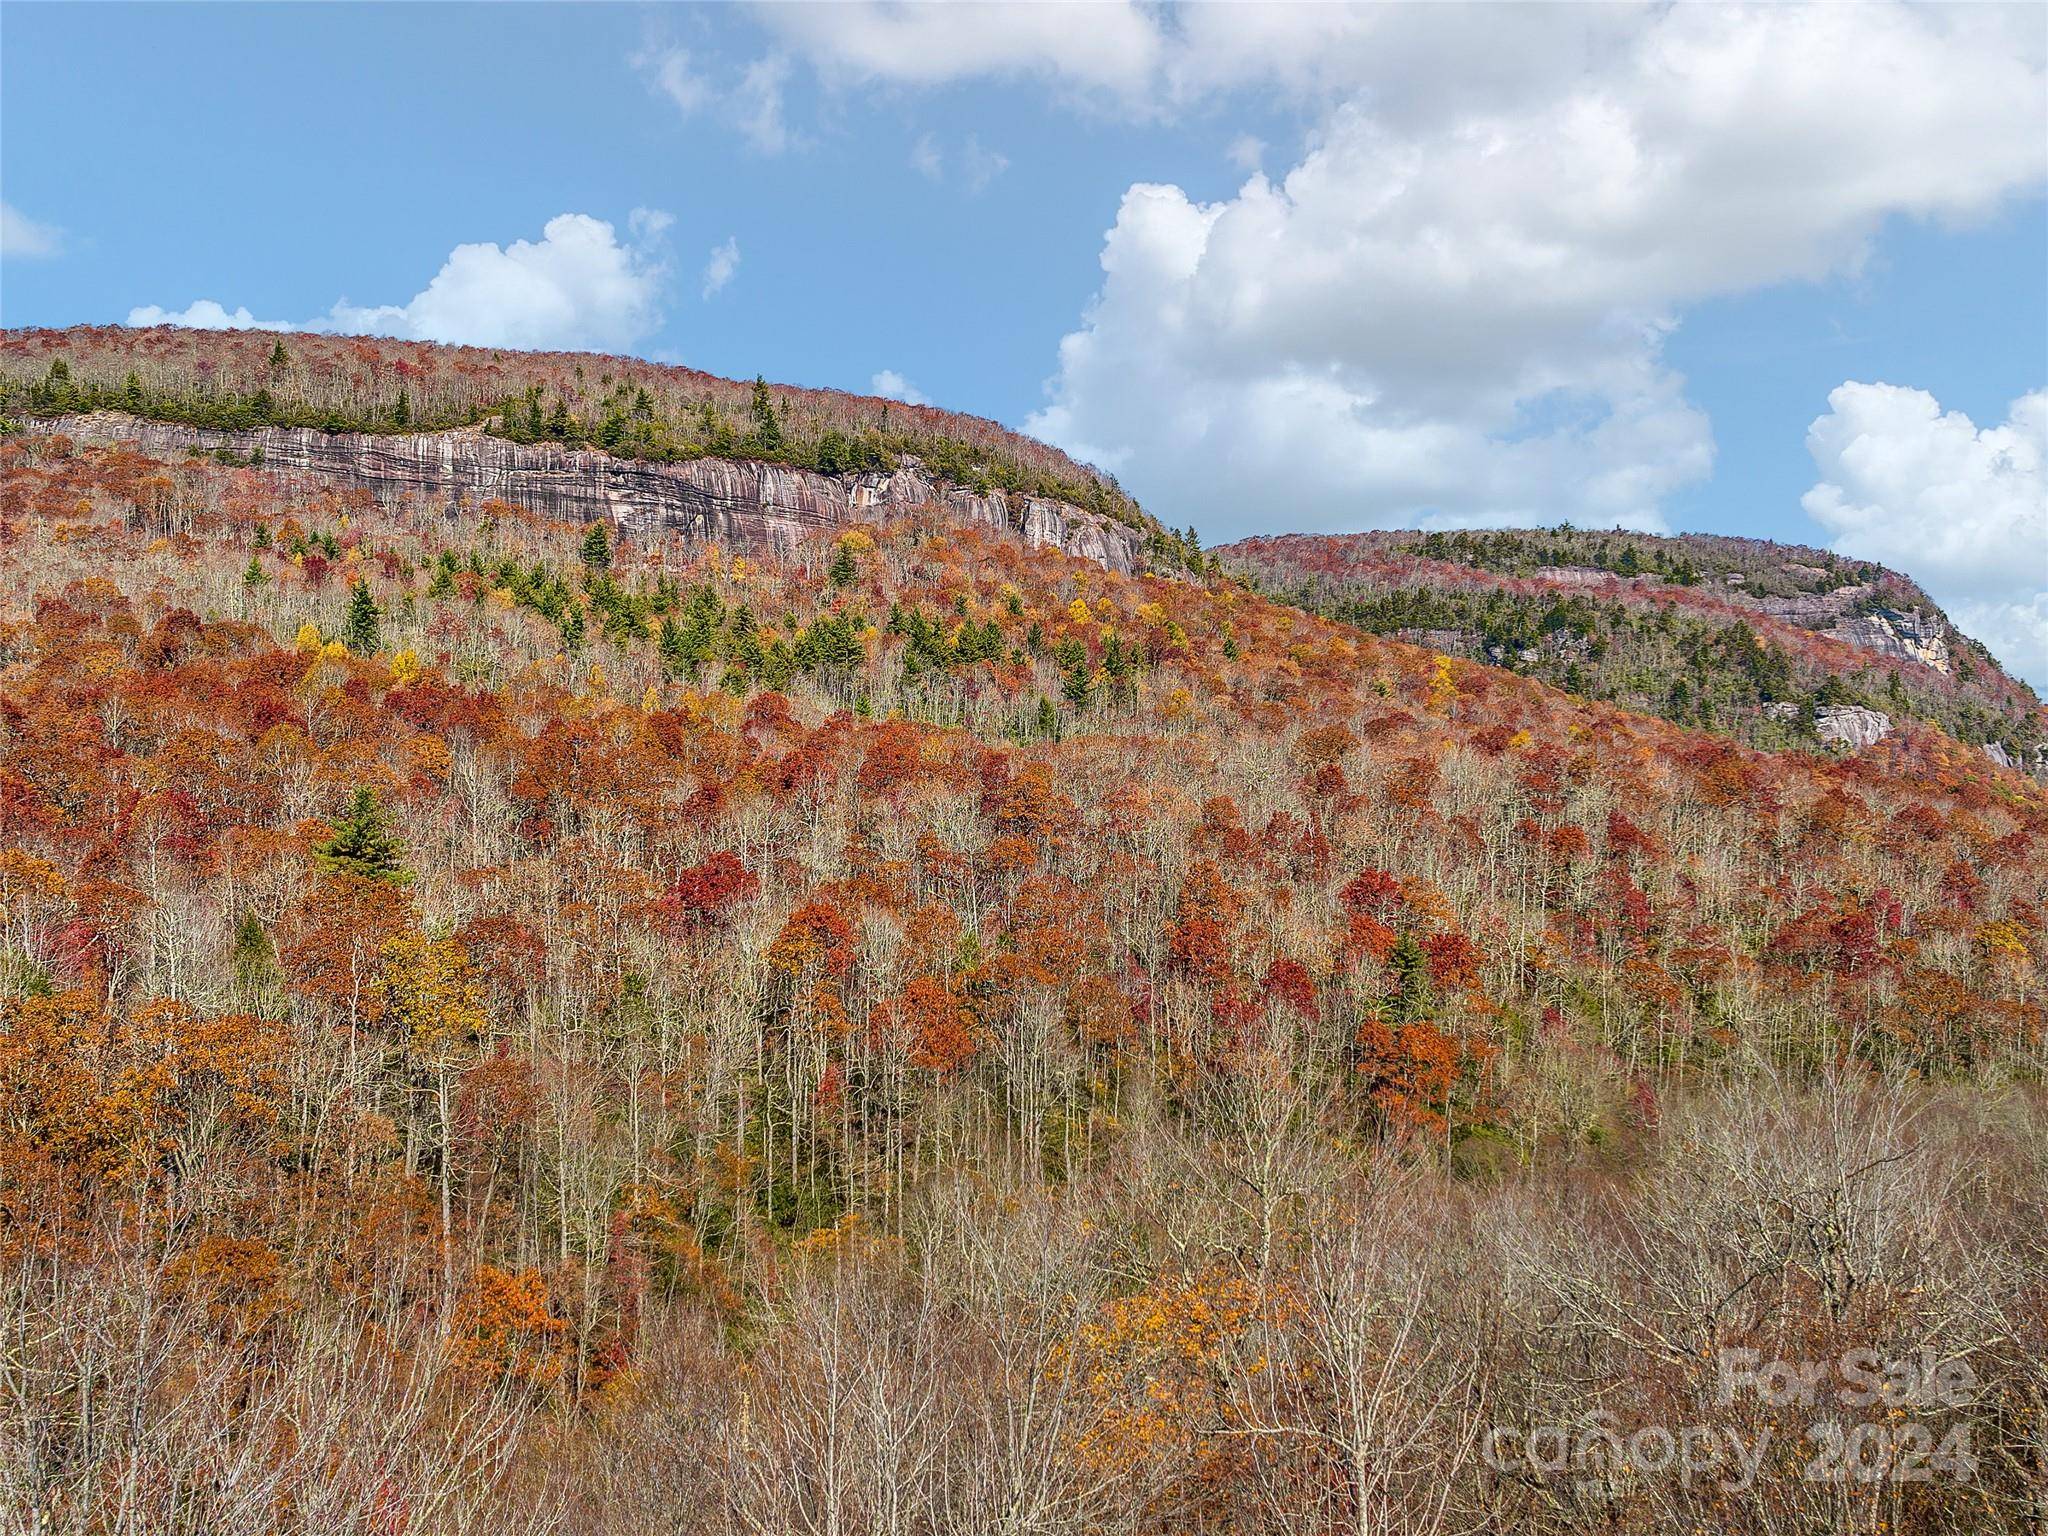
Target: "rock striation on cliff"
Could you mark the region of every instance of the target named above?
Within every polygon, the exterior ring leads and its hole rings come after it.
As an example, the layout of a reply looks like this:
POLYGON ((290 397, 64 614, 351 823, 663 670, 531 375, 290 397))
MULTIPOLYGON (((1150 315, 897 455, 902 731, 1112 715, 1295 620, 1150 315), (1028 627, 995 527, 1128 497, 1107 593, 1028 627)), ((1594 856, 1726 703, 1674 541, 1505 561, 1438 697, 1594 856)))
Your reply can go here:
POLYGON ((1906 610, 1869 606, 1874 589, 1868 585, 1849 585, 1828 592, 1787 598, 1766 597, 1755 604, 1770 616, 1828 635, 1891 660, 1917 661, 1945 675, 1950 671, 1951 657, 1947 628, 1940 620, 1916 607, 1906 610))
POLYGON ((1839 619, 1831 633, 1843 640, 1892 659, 1918 661, 1945 675, 1950 671, 1950 652, 1945 625, 1915 608, 1904 612, 1888 609, 1839 619))
POLYGON ((997 490, 981 493, 936 480, 915 458, 905 457, 895 470, 834 476, 755 460, 707 458, 671 463, 636 461, 554 444, 519 444, 471 429, 437 433, 375 435, 278 428, 223 432, 105 412, 25 422, 30 429, 96 443, 127 443, 159 456, 225 452, 260 462, 265 470, 369 490, 381 500, 441 506, 454 512, 495 498, 561 521, 607 522, 624 533, 677 532, 688 537, 791 551, 810 536, 852 523, 930 507, 953 519, 1009 532, 1032 545, 1055 547, 1128 575, 1144 567, 1147 543, 1141 530, 1067 502, 997 490))
POLYGON ((1848 751, 1859 751, 1881 740, 1894 730, 1893 722, 1887 714, 1864 706, 1817 706, 1814 711, 1815 733, 1823 743, 1848 751))
MULTIPOLYGON (((1946 675, 1951 669, 1951 654, 1947 627, 1937 618, 1916 607, 1904 610, 1871 605, 1877 589, 1867 584, 1850 584, 1827 591, 1785 596, 1755 596, 1745 590, 1749 581, 1741 574, 1730 574, 1723 579, 1724 595, 1731 603, 1752 607, 1774 619, 1819 633, 1894 661, 1916 661, 1946 675)), ((1587 567, 1541 566, 1533 572, 1535 579, 1553 587, 1592 589, 1618 585, 1654 591, 1663 584, 1655 573, 1624 577, 1603 569, 1587 567)), ((1785 572, 1812 577, 1826 575, 1817 567, 1787 562, 1785 572)))

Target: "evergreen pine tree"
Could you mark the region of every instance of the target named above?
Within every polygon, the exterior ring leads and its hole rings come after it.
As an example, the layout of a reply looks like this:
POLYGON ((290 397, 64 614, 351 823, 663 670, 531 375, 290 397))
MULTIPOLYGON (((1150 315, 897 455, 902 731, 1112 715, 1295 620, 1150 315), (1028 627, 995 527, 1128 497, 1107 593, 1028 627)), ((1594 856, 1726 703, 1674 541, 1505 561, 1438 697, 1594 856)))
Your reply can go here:
POLYGON ((272 987, 278 976, 275 949, 265 928, 253 910, 245 910, 237 926, 230 951, 231 971, 237 985, 248 999, 258 1000, 272 987))
POLYGON ((1430 1004, 1426 957, 1412 934, 1402 934, 1389 955, 1387 963, 1393 982, 1388 1001, 1390 1017, 1397 1023, 1411 1023, 1427 1016, 1430 1004))
POLYGON ((274 344, 269 360, 269 367, 274 372, 282 371, 289 366, 289 355, 282 341, 278 340, 274 344))
POLYGON ((244 586, 252 589, 268 584, 269 578, 263 569, 259 558, 253 554, 243 576, 244 586))
POLYGON ((831 585, 841 587, 851 584, 856 578, 858 573, 856 561, 849 546, 843 540, 838 546, 828 574, 831 585))
POLYGON ((315 847, 316 861, 329 872, 398 884, 408 883, 412 876, 403 868, 403 844, 391 830, 374 791, 366 786, 357 789, 349 810, 336 827, 333 837, 315 847))
POLYGON ((342 629, 342 639, 347 648, 358 655, 372 655, 378 650, 380 637, 378 608, 365 581, 359 579, 352 585, 348 612, 342 629))
POLYGON ((1066 673, 1063 684, 1063 692, 1067 702, 1077 710, 1087 706, 1093 691, 1093 680, 1086 656, 1072 664, 1066 673))
POLYGON ((755 435, 761 447, 768 451, 778 450, 783 443, 782 425, 764 378, 758 375, 753 387, 751 413, 755 422, 755 435))
POLYGON ((682 677, 690 675, 694 670, 694 664, 681 627, 674 619, 664 617, 659 632, 659 650, 665 671, 671 676, 682 677))
POLYGON ((591 525, 582 543, 580 553, 583 563, 592 571, 601 572, 609 570, 612 562, 612 549, 606 524, 597 521, 591 525))

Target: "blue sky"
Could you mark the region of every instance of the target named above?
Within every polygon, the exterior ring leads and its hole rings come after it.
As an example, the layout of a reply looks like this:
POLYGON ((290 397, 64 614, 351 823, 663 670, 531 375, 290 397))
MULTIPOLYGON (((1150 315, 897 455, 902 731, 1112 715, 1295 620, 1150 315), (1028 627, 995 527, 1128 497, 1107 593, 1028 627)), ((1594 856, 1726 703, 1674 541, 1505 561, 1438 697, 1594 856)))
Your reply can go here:
POLYGON ((441 339, 603 345, 717 371, 866 390, 883 374, 936 401, 1031 429, 1112 468, 1157 514, 1216 538, 1277 529, 1559 520, 1722 531, 1828 544, 1904 566, 2037 683, 2048 677, 2048 539, 2039 434, 2048 428, 2048 12, 2038 9, 1623 7, 946 7, 855 4, 826 7, 7 6, 0 28, 0 316, 9 326, 115 321, 210 300, 257 321, 380 329, 441 339), (603 221, 544 237, 561 214, 603 221))

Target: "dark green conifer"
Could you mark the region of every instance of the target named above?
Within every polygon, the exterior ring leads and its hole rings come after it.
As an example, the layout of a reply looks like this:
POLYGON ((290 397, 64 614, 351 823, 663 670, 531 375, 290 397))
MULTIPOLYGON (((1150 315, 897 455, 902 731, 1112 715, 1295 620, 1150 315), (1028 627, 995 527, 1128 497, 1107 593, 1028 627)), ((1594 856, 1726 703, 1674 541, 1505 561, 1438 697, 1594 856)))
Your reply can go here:
POLYGON ((337 825, 333 836, 315 847, 316 861, 329 872, 397 884, 407 883, 412 877, 403 865, 403 844, 391 830, 374 791, 366 786, 357 789, 348 812, 337 825))
POLYGON ((772 452, 780 449, 783 441, 782 424, 763 376, 758 375, 753 387, 751 413, 754 419, 756 440, 764 450, 772 452))
POLYGON ((857 563, 849 546, 843 540, 838 546, 827 577, 833 587, 842 587, 850 584, 856 579, 858 572, 857 563))
POLYGON ((377 651, 380 639, 379 610, 365 581, 358 579, 351 587, 349 609, 342 629, 342 639, 347 648, 358 655, 370 656, 377 651))

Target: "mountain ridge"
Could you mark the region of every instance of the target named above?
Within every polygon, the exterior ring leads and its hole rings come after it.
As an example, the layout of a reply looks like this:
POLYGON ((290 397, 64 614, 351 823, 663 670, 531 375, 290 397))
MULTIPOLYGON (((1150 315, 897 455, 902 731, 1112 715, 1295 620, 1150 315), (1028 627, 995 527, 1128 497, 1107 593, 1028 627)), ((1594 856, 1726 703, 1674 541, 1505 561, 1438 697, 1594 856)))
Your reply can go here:
POLYGON ((1253 536, 1204 557, 1198 542, 1139 509, 1107 477, 1034 440, 975 417, 835 391, 752 384, 632 359, 284 334, 86 328, 0 332, 0 412, 21 415, 30 428, 216 455, 461 507, 495 499, 628 530, 661 521, 688 533, 793 551, 810 532, 918 505, 1067 549, 1118 571, 1200 572, 1213 560, 1325 616, 1547 680, 1677 722, 1719 730, 1764 747, 1866 746, 1905 719, 1926 721, 2006 766, 2048 773, 2048 711, 1983 648, 1959 633, 1911 578, 1825 551, 1712 535, 1658 536, 1568 529, 1253 536))
POLYGON ((556 443, 659 464, 713 457, 777 463, 830 475, 893 470, 898 456, 914 455, 930 475, 978 496, 1000 491, 1061 501, 1138 529, 1155 564, 1191 564, 1191 542, 1144 511, 1108 476, 1043 442, 981 417, 841 390, 729 379, 684 367, 604 354, 534 352, 303 333, 82 326, 0 330, 0 415, 49 417, 109 410, 200 429, 242 431, 277 426, 384 436, 471 427, 519 444, 556 443))
POLYGON ((1754 744, 1781 747, 1831 740, 1830 723, 1855 711, 1860 731, 1869 716, 1926 721, 2006 766, 2048 770, 2048 711, 2030 686, 2008 674, 1985 647, 1960 632, 1910 576, 1829 551, 1723 535, 1660 535, 1559 528, 1438 533, 1281 534, 1250 537, 1211 551, 1225 566, 1276 595, 1375 633, 1397 635, 1681 723, 1731 731, 1754 744))

